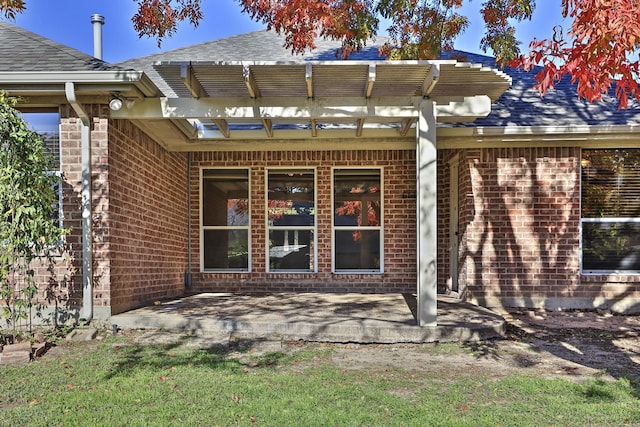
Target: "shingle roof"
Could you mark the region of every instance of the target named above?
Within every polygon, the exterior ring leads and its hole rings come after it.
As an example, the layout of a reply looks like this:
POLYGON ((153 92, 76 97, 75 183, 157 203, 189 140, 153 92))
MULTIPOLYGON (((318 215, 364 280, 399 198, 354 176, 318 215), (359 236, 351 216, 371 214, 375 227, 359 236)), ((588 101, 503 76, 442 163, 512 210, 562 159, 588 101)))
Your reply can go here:
POLYGON ((121 70, 122 68, 97 59, 91 56, 6 22, 0 21, 0 72, 36 72, 93 71, 121 70))
MULTIPOLYGON (((555 89, 549 91, 542 97, 534 87, 536 71, 528 72, 511 68, 501 70, 512 77, 512 85, 492 107, 492 113, 486 118, 478 119, 470 124, 463 124, 463 126, 479 126, 496 127, 519 126, 598 126, 631 125, 640 124, 640 107, 637 102, 629 102, 629 108, 623 110, 618 110, 618 103, 614 96, 608 96, 601 102, 591 103, 578 99, 576 92, 576 86, 567 78, 556 84, 555 89)), ((465 53, 469 62, 495 66, 495 58, 487 56, 469 53, 465 53)))

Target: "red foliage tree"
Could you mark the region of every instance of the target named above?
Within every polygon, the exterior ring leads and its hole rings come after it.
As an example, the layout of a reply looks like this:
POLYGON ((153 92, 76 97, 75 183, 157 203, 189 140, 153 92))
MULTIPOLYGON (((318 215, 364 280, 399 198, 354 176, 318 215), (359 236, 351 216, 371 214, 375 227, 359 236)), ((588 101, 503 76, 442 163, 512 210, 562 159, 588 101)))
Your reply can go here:
POLYGON ((162 40, 166 37, 170 37, 175 33, 179 22, 187 20, 196 28, 203 17, 200 6, 201 0, 136 0, 138 5, 138 10, 132 19, 134 28, 138 33, 140 37, 144 36, 155 37, 160 48, 162 40))
POLYGON ((576 85, 578 96, 589 101, 598 101, 614 87, 620 108, 626 108, 631 97, 640 101, 640 94, 638 85, 639 73, 638 49, 640 41, 640 3, 635 0, 562 0, 562 15, 571 17, 573 22, 566 38, 562 34, 560 28, 556 28, 556 34, 552 40, 533 40, 530 46, 531 51, 528 55, 517 58, 510 64, 530 69, 539 64, 542 68, 537 75, 537 87, 542 95, 564 76, 569 76, 576 85))
MULTIPOLYGON (((483 0, 481 12, 487 28, 479 46, 493 52, 498 63, 531 69, 535 66, 543 67, 537 76, 537 88, 543 94, 565 75, 577 84, 577 95, 590 101, 598 101, 614 87, 621 108, 627 107, 629 98, 640 100, 638 85, 638 45, 640 38, 640 3, 636 0, 556 0, 564 15, 573 19, 565 40, 558 31, 553 39, 533 40, 528 54, 522 55, 519 50, 513 22, 531 18, 535 8, 535 0, 483 0)), ((285 35, 285 46, 296 53, 313 48, 318 37, 340 40, 342 48, 336 53, 346 58, 352 52, 363 48, 369 39, 377 33, 381 18, 388 20, 390 40, 380 51, 390 59, 434 59, 444 51, 452 51, 455 39, 468 27, 468 19, 456 12, 466 0, 237 0, 244 12, 277 32, 285 35)), ((180 21, 187 21, 197 27, 202 18, 201 0, 132 0, 138 3, 138 10, 132 19, 134 27, 140 36, 156 37, 160 46, 163 39, 174 34, 180 21)), ((11 19, 26 9, 25 0, 0 0, 0 16, 11 19)))

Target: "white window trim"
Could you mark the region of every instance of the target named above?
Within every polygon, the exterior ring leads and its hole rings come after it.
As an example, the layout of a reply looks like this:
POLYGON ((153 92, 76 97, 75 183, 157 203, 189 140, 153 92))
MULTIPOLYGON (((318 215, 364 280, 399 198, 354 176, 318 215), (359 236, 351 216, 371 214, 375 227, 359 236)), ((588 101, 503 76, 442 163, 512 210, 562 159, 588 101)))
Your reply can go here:
POLYGON ((199 235, 200 257, 200 273, 251 273, 252 269, 252 232, 251 228, 252 218, 251 213, 252 205, 251 188, 252 190, 251 172, 251 168, 241 167, 228 167, 204 166, 199 169, 199 227, 200 231, 199 235), (248 187, 249 220, 247 226, 238 226, 231 228, 228 226, 203 226, 203 179, 205 170, 242 170, 247 171, 248 187), (204 265, 204 238, 205 230, 220 230, 222 229, 246 229, 248 238, 248 262, 247 269, 207 269, 204 265))
POLYGON ((383 274, 385 270, 384 255, 384 222, 385 214, 384 212, 386 207, 384 197, 384 167, 380 166, 335 166, 331 168, 330 184, 331 192, 331 270, 333 274, 383 274), (376 227, 371 226, 359 227, 335 227, 335 178, 335 170, 359 170, 369 170, 376 169, 380 171, 380 195, 381 211, 380 226, 376 227), (364 231, 369 230, 379 230, 380 234, 380 268, 372 270, 361 269, 345 270, 337 270, 336 267, 335 234, 336 230, 346 231, 353 230, 360 230, 364 231))
POLYGON ((266 272, 272 274, 312 274, 318 272, 318 215, 317 192, 318 188, 317 183, 317 168, 304 166, 300 167, 293 166, 289 167, 271 167, 265 169, 265 219, 265 240, 266 272), (313 264, 313 270, 279 270, 271 271, 270 266, 269 232, 272 230, 285 229, 282 227, 269 227, 268 211, 269 171, 287 171, 289 170, 309 171, 314 175, 314 205, 315 213, 313 226, 298 226, 294 228, 297 230, 308 230, 313 231, 313 255, 314 259, 313 264))

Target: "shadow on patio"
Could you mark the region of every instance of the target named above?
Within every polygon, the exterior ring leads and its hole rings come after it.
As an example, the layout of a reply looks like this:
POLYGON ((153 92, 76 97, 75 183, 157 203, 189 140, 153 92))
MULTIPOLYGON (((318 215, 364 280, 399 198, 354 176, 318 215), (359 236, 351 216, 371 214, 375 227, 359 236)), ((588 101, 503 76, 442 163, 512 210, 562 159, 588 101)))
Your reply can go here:
POLYGON ((112 316, 111 323, 123 329, 159 329, 205 336, 224 335, 237 338, 251 338, 329 342, 384 343, 408 343, 458 341, 474 341, 501 336, 505 329, 505 321, 501 316, 484 308, 443 296, 438 296, 438 327, 421 327, 416 325, 415 309, 416 305, 415 296, 398 294, 270 293, 237 294, 227 293, 202 293, 138 309, 112 316))

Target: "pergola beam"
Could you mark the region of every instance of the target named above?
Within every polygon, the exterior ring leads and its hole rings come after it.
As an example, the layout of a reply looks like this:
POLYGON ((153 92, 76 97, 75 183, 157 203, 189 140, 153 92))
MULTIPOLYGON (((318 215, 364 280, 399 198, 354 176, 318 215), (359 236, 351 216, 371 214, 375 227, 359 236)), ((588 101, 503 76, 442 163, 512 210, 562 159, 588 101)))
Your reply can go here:
POLYGON ((273 137, 273 127, 272 120, 268 119, 262 119, 262 123, 265 131, 268 137, 271 138, 273 137))
POLYGON ((312 99, 314 95, 313 90, 313 66, 311 63, 307 63, 305 67, 305 79, 307 91, 307 97, 312 99))
POLYGON ((198 99, 207 96, 206 90, 202 86, 200 82, 195 74, 191 65, 189 64, 182 64, 180 71, 180 76, 181 80, 185 86, 189 91, 194 98, 198 99))
POLYGON ((440 69, 438 64, 432 64, 428 74, 423 84, 423 94, 422 92, 423 97, 428 97, 432 92, 439 80, 440 76, 440 69))
POLYGON ((413 117, 402 120, 400 131, 401 136, 406 136, 410 130, 413 124, 417 122, 417 118, 413 117))
POLYGON ((213 120, 220 133, 226 138, 230 138, 230 131, 229 126, 227 121, 223 119, 215 119, 213 120))
POLYGON ((370 98, 373 91, 374 86, 376 78, 376 65, 374 64, 369 64, 369 69, 366 89, 365 92, 365 96, 366 98, 370 98))
POLYGON ((365 121, 366 120, 361 118, 357 120, 356 132, 356 136, 361 138, 363 130, 365 121))
MULTIPOLYGON (((135 119, 248 119, 256 120, 282 118, 309 122, 310 118, 324 121, 347 119, 365 119, 369 121, 394 119, 400 122, 406 118, 419 117, 415 105, 422 101, 422 97, 406 97, 364 98, 360 97, 299 99, 291 97, 263 98, 254 99, 246 98, 207 98, 201 99, 179 98, 150 98, 136 101, 131 107, 111 112, 112 118, 135 119)), ((438 119, 457 119, 485 117, 491 110, 491 99, 487 96, 482 95, 463 98, 436 106, 438 119)))
POLYGON ((261 96, 260 91, 253 75, 249 66, 243 66, 243 78, 248 91, 251 98, 257 98, 261 96))

